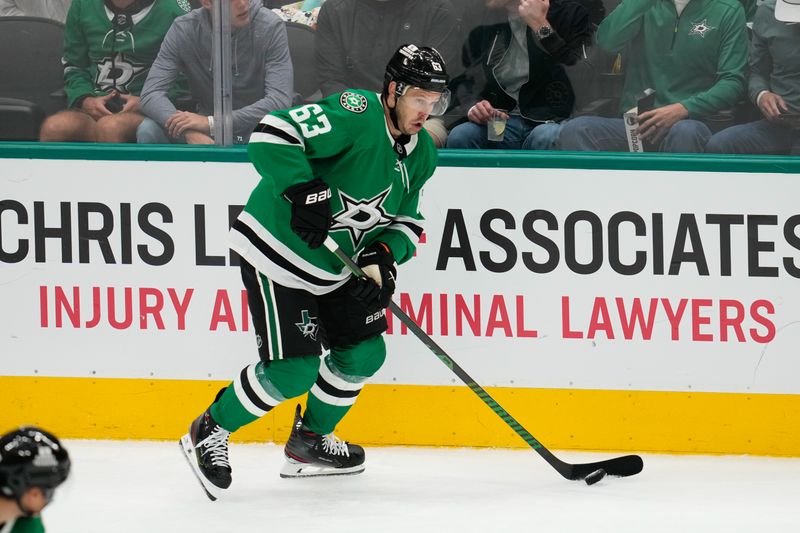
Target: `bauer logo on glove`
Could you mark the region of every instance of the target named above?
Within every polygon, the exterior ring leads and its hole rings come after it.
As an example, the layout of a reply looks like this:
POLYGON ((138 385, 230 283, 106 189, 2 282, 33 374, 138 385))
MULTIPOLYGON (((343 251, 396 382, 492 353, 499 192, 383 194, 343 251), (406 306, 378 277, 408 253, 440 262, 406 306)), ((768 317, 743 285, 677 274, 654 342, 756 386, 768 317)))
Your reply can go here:
POLYGON ((328 185, 319 178, 313 180, 288 187, 282 195, 292 204, 291 227, 294 232, 313 249, 320 247, 327 236, 332 222, 332 213, 330 205, 331 191, 328 185))
POLYGON ((331 192, 329 188, 320 192, 316 192, 308 195, 306 198, 305 204, 308 205, 330 200, 331 196, 331 192))

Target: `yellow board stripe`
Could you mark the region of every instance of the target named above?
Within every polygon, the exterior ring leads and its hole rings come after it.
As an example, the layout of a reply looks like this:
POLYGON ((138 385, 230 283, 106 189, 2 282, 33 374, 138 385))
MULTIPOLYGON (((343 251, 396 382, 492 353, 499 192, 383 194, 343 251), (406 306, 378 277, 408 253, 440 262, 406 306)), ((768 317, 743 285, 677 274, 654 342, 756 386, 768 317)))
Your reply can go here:
MULTIPOLYGON (((800 395, 493 388, 486 390, 533 435, 550 449, 565 449, 800 456, 800 395)), ((169 380, 17 377, 0 377, 1 404, 0 432, 22 424, 37 424, 65 438, 118 439, 178 439, 187 429, 192 419, 200 414, 228 382, 169 380)), ((488 447, 527 447, 525 443, 466 387, 366 385, 355 407, 337 430, 343 438, 366 445, 418 445, 488 447)), ((233 440, 285 442, 290 430, 294 402, 288 401, 267 414, 264 418, 236 432, 233 440)))

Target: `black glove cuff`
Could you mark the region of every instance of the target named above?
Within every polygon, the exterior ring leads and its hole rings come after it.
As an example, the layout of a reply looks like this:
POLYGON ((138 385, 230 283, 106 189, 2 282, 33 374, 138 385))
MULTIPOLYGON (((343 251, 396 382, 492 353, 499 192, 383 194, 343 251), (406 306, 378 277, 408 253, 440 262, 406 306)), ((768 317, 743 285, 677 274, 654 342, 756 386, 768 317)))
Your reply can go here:
POLYGON ((378 265, 381 267, 389 268, 396 277, 396 270, 394 257, 389 246, 382 242, 378 241, 366 247, 360 254, 356 263, 361 267, 372 265, 378 265))

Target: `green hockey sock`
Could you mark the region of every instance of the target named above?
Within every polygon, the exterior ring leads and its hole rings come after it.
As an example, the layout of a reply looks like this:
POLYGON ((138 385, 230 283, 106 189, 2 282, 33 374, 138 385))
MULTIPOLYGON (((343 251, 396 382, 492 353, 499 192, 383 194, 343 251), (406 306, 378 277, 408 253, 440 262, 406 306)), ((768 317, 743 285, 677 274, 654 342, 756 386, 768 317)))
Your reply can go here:
POLYGON ((305 428, 319 434, 331 433, 355 402, 365 381, 378 370, 385 359, 385 345, 382 336, 377 336, 347 347, 334 347, 329 355, 325 357, 320 365, 318 378, 309 393, 306 411, 303 418, 305 428))
POLYGON ((218 424, 229 432, 233 432, 259 418, 248 411, 237 398, 233 382, 225 390, 221 397, 211 405, 211 415, 218 424))

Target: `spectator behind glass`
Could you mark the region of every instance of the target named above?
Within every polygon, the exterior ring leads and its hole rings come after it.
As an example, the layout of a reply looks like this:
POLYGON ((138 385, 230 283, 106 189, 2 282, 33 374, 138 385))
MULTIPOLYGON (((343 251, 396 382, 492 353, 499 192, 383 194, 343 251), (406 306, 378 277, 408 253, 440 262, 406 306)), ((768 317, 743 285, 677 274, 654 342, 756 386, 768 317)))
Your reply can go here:
POLYGON ((562 121, 572 113, 575 96, 563 65, 573 65, 583 57, 585 46, 590 46, 593 30, 588 11, 579 3, 567 0, 485 0, 484 24, 470 32, 462 55, 468 70, 451 84, 456 106, 448 112, 448 116, 458 115, 463 122, 451 130, 447 143, 449 148, 550 149, 562 121), (503 139, 499 141, 487 141, 487 122, 497 110, 508 119, 503 139))
POLYGON ((783 154, 800 155, 800 61, 797 56, 800 45, 800 5, 777 0, 766 0, 758 9, 754 20, 750 59, 749 98, 759 109, 764 118, 760 120, 727 128, 712 136, 706 147, 706 152, 752 154, 783 154))
MULTIPOLYGON (((352 88, 357 88, 380 92, 383 86, 385 66, 399 46, 405 43, 411 43, 436 49, 448 65, 457 64, 457 56, 460 45, 457 20, 454 9, 448 0, 325 0, 318 15, 316 38, 316 61, 321 90, 323 97, 352 88)), ((432 137, 437 148, 443 146, 447 132, 441 118, 430 118, 424 127, 432 137)))
POLYGON ((70 5, 71 0, 0 0, 0 16, 29 16, 47 18, 63 23, 65 22, 70 5))
MULTIPOLYGON (((176 20, 165 37, 162 47, 150 71, 142 93, 141 106, 146 118, 138 128, 137 137, 139 143, 167 143, 212 144, 214 104, 213 90, 212 53, 213 38, 211 16, 212 0, 202 0, 202 7, 176 20), (187 78, 191 95, 197 102, 197 112, 178 111, 167 95, 181 74, 187 78)), ((233 63, 232 94, 234 143, 246 143, 254 128, 267 113, 291 106, 293 91, 293 72, 284 23, 258 0, 230 0, 233 63)))
MULTIPOLYGON (((598 27, 598 45, 607 52, 627 54, 627 69, 621 104, 620 115, 637 104, 636 97, 648 88, 656 89, 654 109, 639 114, 639 137, 659 152, 702 152, 712 132, 703 120, 724 110, 731 109, 744 94, 745 69, 747 61, 747 39, 744 10, 739 0, 624 0, 598 27)), ((564 123, 559 139, 560 149, 588 151, 629 151, 623 118, 580 117, 564 123)))
POLYGON ((158 52, 162 40, 174 18, 189 10, 188 0, 80 0, 73 0, 67 19, 64 40, 64 75, 68 109, 48 117, 41 128, 40 141, 82 142, 135 142, 136 129, 143 118, 139 110, 139 95, 150 67, 158 52))

